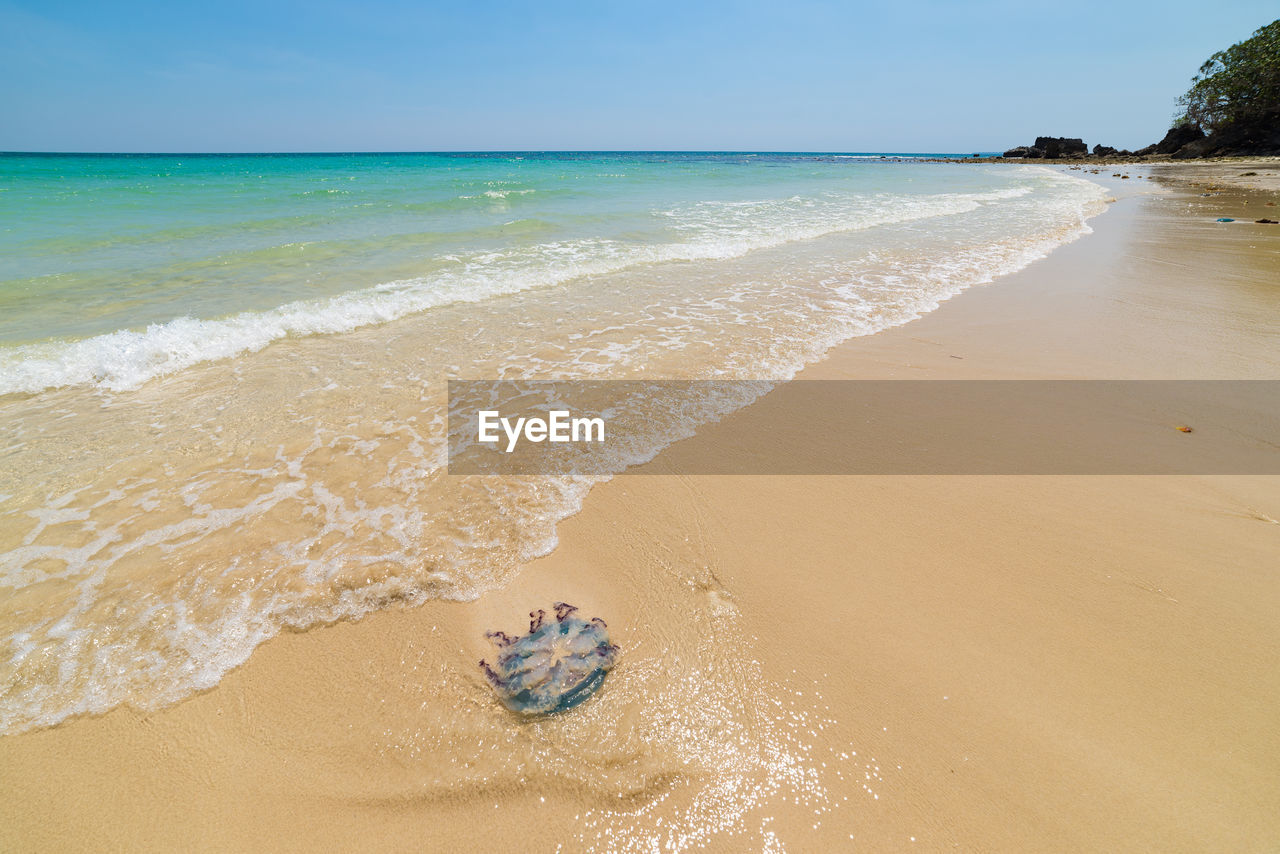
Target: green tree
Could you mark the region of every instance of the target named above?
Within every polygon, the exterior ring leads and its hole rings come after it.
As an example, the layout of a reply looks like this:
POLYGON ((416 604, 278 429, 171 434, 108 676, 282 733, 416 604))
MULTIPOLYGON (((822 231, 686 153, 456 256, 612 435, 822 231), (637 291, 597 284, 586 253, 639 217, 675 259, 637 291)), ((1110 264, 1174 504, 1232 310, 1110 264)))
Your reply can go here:
POLYGON ((1215 54, 1201 66, 1188 91, 1178 101, 1184 112, 1177 118, 1180 123, 1196 124, 1210 132, 1238 123, 1255 123, 1280 118, 1280 18, 1254 32, 1251 37, 1215 54))

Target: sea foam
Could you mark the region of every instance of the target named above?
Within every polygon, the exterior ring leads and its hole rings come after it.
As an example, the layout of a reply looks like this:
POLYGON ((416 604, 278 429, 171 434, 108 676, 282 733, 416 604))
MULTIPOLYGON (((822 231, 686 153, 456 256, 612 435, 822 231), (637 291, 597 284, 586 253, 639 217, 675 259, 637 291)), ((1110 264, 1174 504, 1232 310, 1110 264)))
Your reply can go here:
POLYGON ((987 192, 922 195, 877 194, 869 197, 827 197, 738 202, 707 202, 657 212, 683 241, 634 244, 605 239, 554 241, 516 249, 463 255, 446 259, 447 268, 430 276, 399 280, 322 299, 291 302, 273 309, 212 319, 184 316, 140 330, 124 329, 79 340, 56 340, 0 349, 0 394, 34 393, 51 388, 90 384, 114 391, 133 389, 152 379, 202 363, 255 352, 284 337, 347 332, 448 304, 473 302, 654 263, 729 259, 757 250, 837 233, 970 212, 984 204, 1019 198, 1033 191, 1029 186, 987 192))

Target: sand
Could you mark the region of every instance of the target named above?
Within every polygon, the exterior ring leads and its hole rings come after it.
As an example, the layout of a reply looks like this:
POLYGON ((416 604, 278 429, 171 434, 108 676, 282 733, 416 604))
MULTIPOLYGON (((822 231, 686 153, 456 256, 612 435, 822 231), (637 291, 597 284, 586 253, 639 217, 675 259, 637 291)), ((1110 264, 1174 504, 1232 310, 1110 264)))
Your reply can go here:
MULTIPOLYGON (((687 476, 671 472, 671 454, 643 467, 651 476, 622 476, 593 490, 582 513, 561 524, 559 548, 525 567, 510 586, 473 603, 437 603, 274 639, 212 690, 150 715, 126 709, 0 740, 0 849, 17 851, 324 850, 656 850, 1273 851, 1280 836, 1280 633, 1275 629, 1280 590, 1280 477, 687 476), (477 671, 485 628, 518 629, 524 611, 564 599, 607 619, 623 655, 602 692, 568 717, 522 725, 498 709, 477 671)), ((1116 185, 1117 202, 1092 222, 1094 232, 1019 273, 965 293, 913 324, 840 346, 804 378, 1280 378, 1280 226, 1214 223, 1216 216, 1264 217, 1275 190, 1235 189, 1200 197, 1171 163, 1116 185)), ((747 440, 768 433, 769 396, 681 445, 747 440)))

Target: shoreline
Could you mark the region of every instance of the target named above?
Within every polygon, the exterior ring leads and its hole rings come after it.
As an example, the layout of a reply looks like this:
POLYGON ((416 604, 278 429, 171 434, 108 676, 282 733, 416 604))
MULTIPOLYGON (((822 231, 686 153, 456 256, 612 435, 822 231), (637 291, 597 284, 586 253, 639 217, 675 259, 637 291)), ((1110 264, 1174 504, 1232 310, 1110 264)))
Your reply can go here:
MULTIPOLYGON (((1170 155, 1147 155, 1120 156, 1108 155, 1071 155, 1052 158, 1032 158, 997 156, 982 157, 940 158, 929 162, 976 163, 994 163, 1020 165, 1038 165, 1050 167, 1127 166, 1169 166, 1178 170, 1219 169, 1225 166, 1257 167, 1272 170, 1274 177, 1280 177, 1280 156, 1248 155, 1234 155, 1177 159, 1170 155)), ((1220 180, 1228 181, 1233 177, 1225 173, 1217 176, 1220 180)), ((1268 189, 1274 189, 1275 183, 1270 181, 1268 189)))
MULTIPOLYGON (((215 688, 151 715, 126 709, 0 740, 0 763, 13 773, 0 841, 16 849, 173 848, 201 832, 210 848, 414 847, 456 840, 507 849, 537 826, 542 840, 701 842, 723 851, 774 839, 802 851, 854 841, 870 848, 1045 850, 1127 848, 1260 850, 1278 834, 1276 767, 1280 743, 1268 723, 1280 692, 1267 604, 1279 590, 1261 571, 1274 550, 1280 495, 1277 478, 618 477, 593 489, 582 511, 561 523, 556 551, 523 567, 511 585, 471 603, 435 603, 269 640, 215 688), (512 734, 474 674, 460 670, 483 653, 482 630, 560 598, 616 626, 624 659, 582 716, 512 734), (764 749, 742 749, 710 719, 671 706, 718 708, 764 749), (444 695, 486 724, 459 731, 428 711, 444 695), (526 754, 519 763, 489 767, 463 743, 526 754), (437 765, 465 755, 484 773, 441 775, 437 765), (668 835, 701 824, 731 828, 710 838, 668 835), (1235 757, 1234 732, 1252 732, 1251 757, 1235 757), (704 795, 717 778, 733 782, 721 798, 704 795), (614 753, 588 742, 604 735, 626 748, 614 753)), ((1216 211, 1272 210, 1258 194, 1230 192, 1206 198, 1178 188, 1162 196, 1123 194, 1086 235, 1020 272, 966 291, 917 321, 837 346, 799 378, 1280 377, 1274 342, 1276 294, 1265 287, 1280 236, 1246 221, 1226 232, 1207 217, 1216 211)), ((738 441, 769 422, 767 396, 686 442, 738 441)), ((661 472, 667 451, 646 466, 661 472)))

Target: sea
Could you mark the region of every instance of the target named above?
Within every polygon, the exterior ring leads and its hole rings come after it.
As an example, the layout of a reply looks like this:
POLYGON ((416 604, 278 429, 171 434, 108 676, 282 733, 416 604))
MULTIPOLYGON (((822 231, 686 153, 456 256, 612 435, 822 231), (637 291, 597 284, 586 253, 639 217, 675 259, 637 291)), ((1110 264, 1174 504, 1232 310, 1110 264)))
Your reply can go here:
MULTIPOLYGON (((436 599, 468 601, 507 583, 524 563, 555 548, 557 523, 578 511, 593 485, 610 476, 450 476, 446 470, 446 384, 449 379, 787 379, 843 341, 907 323, 962 291, 1024 268, 1087 231, 1106 194, 1097 184, 1044 167, 940 163, 930 157, 874 153, 504 152, 500 153, 183 155, 0 155, 0 733, 19 732, 122 706, 157 709, 214 685, 273 635, 436 599)), ((623 469, 750 400, 717 398, 668 407, 616 462, 623 469)))

